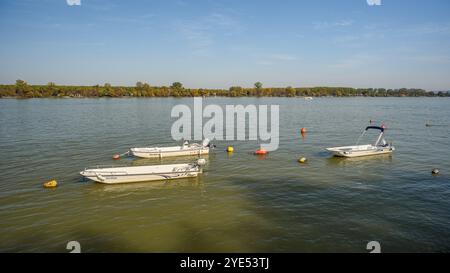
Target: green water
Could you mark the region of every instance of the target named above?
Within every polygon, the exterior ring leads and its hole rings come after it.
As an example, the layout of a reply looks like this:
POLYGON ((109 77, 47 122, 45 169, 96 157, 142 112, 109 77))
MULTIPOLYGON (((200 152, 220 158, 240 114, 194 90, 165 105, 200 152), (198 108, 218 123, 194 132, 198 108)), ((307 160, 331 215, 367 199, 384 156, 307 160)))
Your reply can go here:
POLYGON ((0 100, 0 252, 66 252, 67 241, 79 241, 84 252, 366 252, 366 242, 377 240, 385 252, 429 252, 450 251, 450 143, 449 138, 450 100, 433 98, 320 98, 310 101, 294 98, 206 98, 203 104, 280 104, 280 148, 265 158, 259 158, 250 154, 258 147, 257 141, 237 142, 217 141, 217 148, 210 156, 204 174, 197 178, 167 182, 155 182, 121 185, 105 185, 83 181, 77 173, 88 166, 103 164, 141 165, 188 161, 192 158, 153 160, 135 160, 128 158, 115 162, 110 158, 114 154, 124 152, 131 147, 170 142, 170 129, 174 120, 169 117, 173 105, 192 104, 192 99, 62 99, 0 100), (398 148, 394 155, 352 159, 331 158, 323 148, 353 144, 370 119, 385 122, 389 129, 386 138, 398 148), (52 190, 42 188, 42 182, 56 178, 61 186, 52 190), (235 151, 231 156, 224 152, 226 145, 234 145, 235 151), (437 166, 441 171, 440 176, 431 176, 431 169, 437 166), (302 165, 297 162, 299 156, 308 157, 308 164, 302 165), (309 130, 304 139, 299 133, 301 126, 309 130), (425 127, 426 122, 442 126, 425 127))

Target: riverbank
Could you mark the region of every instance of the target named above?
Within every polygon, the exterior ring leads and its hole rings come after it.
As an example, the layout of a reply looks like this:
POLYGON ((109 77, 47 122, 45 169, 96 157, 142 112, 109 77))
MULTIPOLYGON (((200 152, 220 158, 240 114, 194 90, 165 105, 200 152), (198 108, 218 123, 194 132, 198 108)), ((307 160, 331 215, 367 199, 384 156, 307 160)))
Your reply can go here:
POLYGON ((237 86, 233 86, 228 89, 206 89, 200 88, 196 89, 188 88, 184 88, 182 84, 177 81, 170 86, 150 86, 149 84, 139 82, 134 86, 113 86, 107 83, 103 85, 87 86, 77 86, 57 85, 53 82, 46 85, 29 85, 24 81, 18 80, 15 85, 0 85, 0 98, 46 98, 50 97, 67 98, 81 98, 86 97, 90 98, 101 97, 196 97, 200 96, 207 97, 328 97, 326 96, 335 97, 450 97, 450 91, 441 91, 437 92, 414 88, 389 89, 383 88, 363 88, 339 87, 263 87, 261 83, 255 83, 254 88, 248 88, 237 86))

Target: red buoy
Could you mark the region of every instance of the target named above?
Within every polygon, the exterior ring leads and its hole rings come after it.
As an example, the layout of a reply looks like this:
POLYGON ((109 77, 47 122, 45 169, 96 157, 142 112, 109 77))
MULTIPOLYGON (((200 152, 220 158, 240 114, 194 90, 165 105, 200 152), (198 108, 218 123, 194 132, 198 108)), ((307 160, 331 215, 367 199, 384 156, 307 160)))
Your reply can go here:
POLYGON ((255 151, 255 155, 266 155, 268 152, 266 150, 262 149, 259 149, 255 151))
POLYGON ((306 133, 306 129, 305 128, 301 128, 301 134, 305 134, 306 133))
POLYGON ((120 159, 120 155, 116 154, 115 156, 114 154, 112 158, 115 160, 116 160, 120 159))

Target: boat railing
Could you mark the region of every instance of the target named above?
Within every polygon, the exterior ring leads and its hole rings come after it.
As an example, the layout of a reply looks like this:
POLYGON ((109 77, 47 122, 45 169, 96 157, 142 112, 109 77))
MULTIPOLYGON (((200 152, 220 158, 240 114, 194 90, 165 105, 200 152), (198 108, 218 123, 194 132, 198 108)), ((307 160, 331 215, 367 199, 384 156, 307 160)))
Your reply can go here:
POLYGON ((105 172, 101 171, 103 172, 94 172, 95 175, 100 176, 98 175, 102 176, 105 175, 109 176, 124 175, 128 175, 129 173, 125 171, 117 171, 105 172))
MULTIPOLYGON (((199 169, 191 168, 181 168, 183 169, 179 169, 163 172, 158 172, 156 171, 144 173, 147 175, 157 175, 176 174, 186 174, 199 171, 199 169)), ((108 176, 128 175, 133 175, 125 171, 92 171, 93 174, 99 177, 108 176)))
POLYGON ((85 171, 95 169, 100 169, 115 168, 119 168, 132 167, 134 166, 120 165, 97 165, 95 166, 86 167, 85 170, 85 171))
MULTIPOLYGON (((145 165, 139 166, 135 166, 117 165, 101 165, 97 166, 87 167, 83 170, 86 171, 98 172, 93 170, 99 170, 113 168, 120 168, 139 167, 145 167, 145 165)), ((193 163, 186 163, 185 165, 187 166, 180 166, 175 169, 182 170, 189 170, 197 166, 200 166, 195 162, 191 162, 193 163)), ((119 173, 121 172, 126 173, 126 171, 100 171, 103 173, 119 173)), ((179 164, 182 165, 184 165, 183 164, 179 164)), ((179 171, 174 171, 177 172, 179 171)))

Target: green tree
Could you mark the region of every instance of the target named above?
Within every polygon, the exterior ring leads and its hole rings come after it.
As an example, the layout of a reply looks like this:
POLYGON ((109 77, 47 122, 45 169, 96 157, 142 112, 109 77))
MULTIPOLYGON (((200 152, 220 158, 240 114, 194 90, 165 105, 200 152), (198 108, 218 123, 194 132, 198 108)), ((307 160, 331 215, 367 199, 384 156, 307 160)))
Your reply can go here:
POLYGON ((181 82, 174 82, 171 87, 171 88, 179 90, 184 88, 183 87, 183 86, 181 82))
POLYGON ((33 97, 33 90, 25 81, 18 79, 20 80, 16 80, 16 85, 15 87, 16 91, 16 95, 20 97, 33 97))
POLYGON ((257 90, 262 88, 263 86, 264 85, 260 82, 256 82, 254 85, 257 90))
POLYGON ((57 95, 57 91, 56 84, 53 82, 49 82, 47 85, 45 95, 48 96, 55 96, 57 95))
POLYGON ((286 96, 290 97, 294 97, 296 94, 296 90, 290 86, 289 85, 286 89, 286 96))
POLYGON ((261 82, 256 82, 254 85, 256 90, 256 94, 257 96, 261 96, 262 94, 262 88, 263 86, 261 82))
POLYGON ((105 82, 104 87, 102 91, 102 96, 114 96, 114 92, 110 83, 106 83, 105 82))

